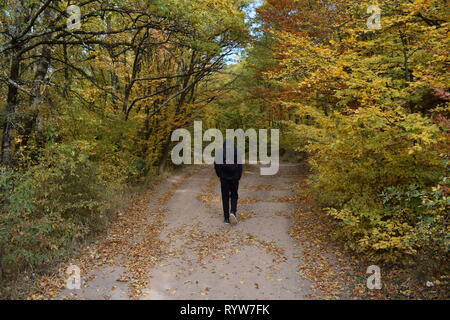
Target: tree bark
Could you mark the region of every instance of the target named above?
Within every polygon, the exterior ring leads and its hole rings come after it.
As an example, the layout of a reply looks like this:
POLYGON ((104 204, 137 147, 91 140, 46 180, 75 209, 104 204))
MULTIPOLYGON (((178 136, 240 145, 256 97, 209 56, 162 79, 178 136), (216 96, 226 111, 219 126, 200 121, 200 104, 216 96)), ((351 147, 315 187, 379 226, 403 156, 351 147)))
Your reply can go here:
MULTIPOLYGON (((14 126, 16 126, 16 113, 18 105, 18 88, 14 84, 10 83, 8 86, 7 103, 5 112, 5 116, 3 124, 3 132, 1 148, 1 162, 4 167, 11 168, 13 165, 13 147, 12 143, 14 126)), ((14 52, 11 56, 10 63, 10 71, 9 78, 16 83, 18 82, 20 69, 20 60, 18 56, 14 52)))

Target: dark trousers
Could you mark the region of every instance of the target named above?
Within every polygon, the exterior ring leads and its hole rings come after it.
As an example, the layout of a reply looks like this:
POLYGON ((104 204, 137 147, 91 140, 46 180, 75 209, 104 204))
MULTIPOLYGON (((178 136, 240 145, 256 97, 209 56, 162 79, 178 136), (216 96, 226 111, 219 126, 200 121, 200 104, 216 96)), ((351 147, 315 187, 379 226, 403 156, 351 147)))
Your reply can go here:
POLYGON ((222 199, 224 215, 225 219, 229 219, 230 209, 230 199, 231 201, 231 213, 236 214, 237 210, 238 192, 239 184, 239 180, 229 180, 221 179, 221 187, 222 199))

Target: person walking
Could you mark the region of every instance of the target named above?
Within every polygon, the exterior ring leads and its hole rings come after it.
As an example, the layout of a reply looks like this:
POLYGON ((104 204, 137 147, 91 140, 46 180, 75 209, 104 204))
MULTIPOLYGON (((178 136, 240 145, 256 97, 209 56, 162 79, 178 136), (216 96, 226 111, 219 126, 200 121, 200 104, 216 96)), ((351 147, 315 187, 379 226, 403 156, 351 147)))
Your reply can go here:
POLYGON ((239 187, 239 182, 242 176, 243 169, 242 158, 234 144, 234 140, 226 140, 223 145, 223 148, 218 151, 216 155, 214 164, 216 175, 220 178, 222 199, 224 218, 224 223, 235 225, 238 223, 237 216, 238 191, 239 187))

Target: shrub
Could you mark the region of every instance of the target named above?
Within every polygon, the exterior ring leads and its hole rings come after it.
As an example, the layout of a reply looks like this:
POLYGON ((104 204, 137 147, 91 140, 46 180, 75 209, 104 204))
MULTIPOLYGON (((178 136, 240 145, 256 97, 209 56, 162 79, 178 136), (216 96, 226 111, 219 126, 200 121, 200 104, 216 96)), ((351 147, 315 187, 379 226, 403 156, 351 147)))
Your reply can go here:
POLYGON ((46 148, 38 164, 23 171, 14 173, 3 171, 1 177, 1 186, 3 190, 4 205, 0 219, 0 237, 1 267, 4 276, 13 275, 24 269, 36 269, 65 256, 73 245, 93 232, 99 231, 106 220, 106 214, 110 206, 108 199, 118 187, 112 183, 115 179, 112 170, 108 181, 103 178, 105 170, 110 170, 109 166, 105 168, 91 161, 88 154, 78 145, 62 145, 55 144, 46 148))
POLYGON ((310 134, 322 140, 309 144, 308 148, 312 155, 310 162, 314 173, 311 178, 314 193, 322 204, 329 207, 326 211, 339 221, 341 226, 338 235, 347 240, 348 247, 365 254, 374 261, 405 262, 412 262, 419 252, 435 258, 442 258, 448 254, 448 212, 448 201, 447 196, 441 187, 436 187, 440 181, 442 187, 449 168, 442 164, 445 156, 442 152, 447 144, 445 128, 441 128, 429 119, 418 114, 406 112, 400 109, 389 111, 383 111, 376 108, 357 109, 353 114, 335 114, 325 119, 317 118, 316 130, 310 134))

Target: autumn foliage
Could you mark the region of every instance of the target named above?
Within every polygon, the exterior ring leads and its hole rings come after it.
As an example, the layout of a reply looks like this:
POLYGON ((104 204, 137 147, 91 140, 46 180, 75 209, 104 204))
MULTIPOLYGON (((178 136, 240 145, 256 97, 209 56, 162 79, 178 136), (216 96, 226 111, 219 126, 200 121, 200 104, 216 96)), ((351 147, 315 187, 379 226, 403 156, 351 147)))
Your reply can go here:
POLYGON ((264 106, 268 112, 279 110, 277 126, 286 128, 284 134, 285 147, 307 152, 313 173, 310 178, 311 189, 328 213, 341 223, 337 235, 345 240, 350 248, 365 255, 372 261, 400 262, 406 264, 417 263, 426 268, 443 267, 448 258, 449 237, 448 160, 449 99, 448 46, 449 19, 446 1, 377 1, 382 11, 381 30, 368 30, 366 9, 374 3, 370 1, 308 1, 298 0, 272 1, 268 0, 258 10, 260 33, 248 59, 252 61, 260 50, 266 50, 265 65, 252 66, 261 88, 270 88, 271 93, 264 106))
POLYGON ((335 236, 344 241, 348 248, 372 261, 419 267, 428 272, 446 270, 450 246, 449 201, 449 127, 450 123, 449 22, 448 0, 335 0, 261 0, 252 22, 247 16, 250 0, 130 0, 86 0, 81 5, 81 29, 67 29, 67 1, 0 0, 0 98, 1 104, 0 205, 0 280, 17 277, 24 270, 38 271, 70 254, 73 247, 104 227, 120 196, 128 186, 146 181, 164 171, 170 162, 171 134, 177 128, 191 128, 194 120, 203 120, 206 128, 279 128, 282 135, 281 147, 291 161, 306 158, 311 170, 307 188, 322 209, 338 226, 335 236), (377 4, 381 10, 381 28, 369 29, 367 7, 377 4), (234 64, 229 58, 240 54, 241 59, 234 64))

